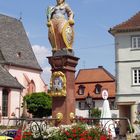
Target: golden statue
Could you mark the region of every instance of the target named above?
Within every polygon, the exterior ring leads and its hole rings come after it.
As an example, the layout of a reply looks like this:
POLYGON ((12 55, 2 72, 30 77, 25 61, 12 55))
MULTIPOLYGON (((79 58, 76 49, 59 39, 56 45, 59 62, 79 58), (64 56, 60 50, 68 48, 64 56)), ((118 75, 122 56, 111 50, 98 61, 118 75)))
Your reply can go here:
POLYGON ((71 9, 67 3, 65 3, 65 0, 55 0, 57 1, 57 5, 52 7, 50 6, 48 7, 47 12, 47 17, 48 21, 47 24, 49 32, 48 33, 48 37, 53 51, 64 50, 72 50, 72 46, 74 38, 74 31, 73 29, 74 21, 73 19, 74 15, 71 9))

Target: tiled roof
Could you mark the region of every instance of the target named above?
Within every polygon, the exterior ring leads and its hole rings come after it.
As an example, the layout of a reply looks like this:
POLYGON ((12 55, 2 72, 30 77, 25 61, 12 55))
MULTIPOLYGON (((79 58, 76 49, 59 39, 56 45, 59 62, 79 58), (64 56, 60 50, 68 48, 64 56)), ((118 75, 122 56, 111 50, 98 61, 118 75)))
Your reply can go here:
POLYGON ((102 67, 98 67, 100 68, 86 69, 82 69, 79 71, 75 81, 75 83, 84 83, 99 82, 114 81, 114 76, 102 67))
POLYGON ((11 17, 0 14, 0 63, 3 63, 13 65, 29 68, 40 70, 41 70, 41 68, 38 63, 34 54, 32 48, 25 31, 23 25, 21 21, 11 17))
POLYGON ((15 79, 17 78, 15 78, 5 69, 0 65, 0 87, 6 87, 10 88, 23 89, 24 87, 15 79))
POLYGON ((115 89, 116 91, 115 82, 115 77, 105 69, 103 67, 99 67, 99 68, 88 69, 84 69, 80 70, 76 78, 75 83, 75 96, 77 100, 80 99, 85 99, 87 96, 89 92, 91 97, 92 95, 93 99, 102 99, 102 97, 101 93, 97 94, 95 92, 95 88, 96 84, 100 84, 101 86, 101 92, 103 89, 107 89, 109 94, 109 98, 114 98, 115 96, 115 89), (85 88, 84 95, 80 95, 78 94, 78 90, 80 85, 83 85, 85 88))
POLYGON ((110 28, 109 32, 113 34, 114 35, 116 33, 125 32, 136 31, 140 31, 140 12, 137 13, 129 19, 126 21, 120 24, 115 26, 112 28, 110 28))

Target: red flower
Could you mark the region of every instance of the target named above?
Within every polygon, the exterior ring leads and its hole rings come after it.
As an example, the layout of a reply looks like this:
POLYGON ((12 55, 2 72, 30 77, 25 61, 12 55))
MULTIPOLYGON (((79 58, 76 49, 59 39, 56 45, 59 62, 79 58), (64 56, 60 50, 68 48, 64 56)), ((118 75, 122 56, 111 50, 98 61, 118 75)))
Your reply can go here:
POLYGON ((72 140, 72 138, 68 138, 68 140, 72 140))
POLYGON ((106 136, 100 136, 100 140, 107 140, 106 136))
POLYGON ((73 137, 76 137, 76 134, 73 134, 73 137))
POLYGON ((82 130, 80 129, 82 128, 78 127, 78 131, 82 130))
POLYGON ((88 140, 92 140, 92 137, 90 136, 88 136, 88 140))
POLYGON ((76 133, 76 129, 73 129, 72 132, 75 133, 76 133))
POLYGON ((78 140, 87 140, 85 138, 81 138, 78 140))
POLYGON ((85 135, 89 134, 88 133, 88 131, 86 130, 82 133, 85 135))
POLYGON ((84 137, 85 135, 86 134, 82 133, 81 132, 80 137, 84 137))
POLYGON ((68 131, 65 131, 65 133, 68 137, 70 135, 68 131))

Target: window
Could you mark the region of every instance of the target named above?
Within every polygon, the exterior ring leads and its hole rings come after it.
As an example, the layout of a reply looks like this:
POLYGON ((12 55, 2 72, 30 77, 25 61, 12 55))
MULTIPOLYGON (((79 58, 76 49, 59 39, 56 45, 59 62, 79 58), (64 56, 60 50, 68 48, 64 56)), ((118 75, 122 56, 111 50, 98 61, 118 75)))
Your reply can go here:
POLYGON ((2 94, 2 116, 8 116, 8 99, 9 91, 7 89, 3 89, 2 94))
POLYGON ((21 58, 21 52, 18 52, 17 55, 18 58, 21 58))
POLYGON ((138 49, 139 48, 140 50, 140 36, 134 36, 136 37, 132 37, 132 48, 134 49, 138 49))
POLYGON ((85 86, 84 85, 80 85, 78 90, 78 94, 81 95, 83 95, 85 91, 85 86))
POLYGON ((95 108, 95 101, 92 101, 92 108, 95 108))
POLYGON ((110 109, 112 110, 116 110, 117 108, 116 102, 113 100, 111 100, 109 101, 110 105, 110 109))
POLYGON ((86 105, 85 101, 80 101, 79 104, 79 108, 80 110, 84 110, 86 106, 86 105))
MULTIPOLYGON (((87 101, 79 101, 79 109, 82 110, 88 110, 89 108, 86 102, 87 101)), ((92 101, 90 108, 94 108, 95 106, 95 101, 92 101)))
POLYGON ((140 68, 136 68, 132 70, 133 84, 134 85, 140 85, 140 68))
POLYGON ((29 84, 28 93, 32 93, 36 91, 36 87, 34 81, 32 79, 31 82, 29 84))
POLYGON ((95 94, 100 94, 101 92, 101 88, 103 87, 99 84, 96 84, 95 87, 95 91, 94 89, 95 94))

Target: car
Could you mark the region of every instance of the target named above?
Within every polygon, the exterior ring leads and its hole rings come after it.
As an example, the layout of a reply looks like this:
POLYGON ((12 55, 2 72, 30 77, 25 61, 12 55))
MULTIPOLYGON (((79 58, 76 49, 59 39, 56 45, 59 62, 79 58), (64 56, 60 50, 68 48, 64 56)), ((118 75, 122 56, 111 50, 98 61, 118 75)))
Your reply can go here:
POLYGON ((21 129, 16 130, 14 129, 12 130, 7 130, 2 133, 1 136, 6 136, 11 138, 9 139, 4 138, 6 139, 1 139, 0 137, 0 140, 21 140, 24 135, 24 137, 29 136, 30 137, 31 136, 31 132, 23 132, 23 135, 21 129))
POLYGON ((1 135, 10 137, 15 138, 15 137, 17 134, 17 130, 14 129, 10 130, 12 129, 4 131, 1 135))
POLYGON ((14 140, 12 137, 4 136, 0 136, 0 140, 14 140))

